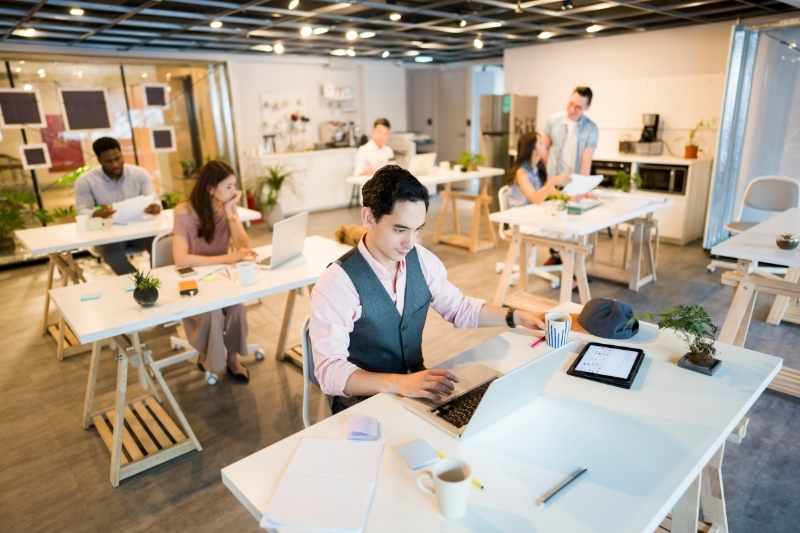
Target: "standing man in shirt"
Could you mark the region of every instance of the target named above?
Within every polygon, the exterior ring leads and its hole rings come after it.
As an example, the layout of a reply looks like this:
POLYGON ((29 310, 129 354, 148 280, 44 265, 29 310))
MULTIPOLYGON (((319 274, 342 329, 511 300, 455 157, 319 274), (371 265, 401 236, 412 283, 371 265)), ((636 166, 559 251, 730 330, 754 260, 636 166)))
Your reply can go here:
POLYGON ((547 172, 550 176, 575 174, 589 175, 591 171, 592 158, 598 142, 598 126, 584 114, 591 106, 593 95, 592 90, 585 86, 579 86, 574 89, 567 103, 566 112, 558 113, 550 117, 546 124, 543 136, 544 146, 547 150, 547 172))
POLYGON ((412 174, 395 164, 380 168, 363 187, 362 223, 368 228, 365 236, 356 247, 327 268, 314 288, 311 304, 310 334, 316 377, 324 393, 333 397, 331 406, 334 414, 369 396, 382 392, 436 400, 448 395, 454 388, 455 376, 446 369, 425 369, 422 353, 422 334, 429 306, 458 328, 508 325, 512 327, 543 328, 543 315, 491 305, 482 300, 466 296, 448 280, 445 267, 433 253, 418 244, 425 223, 429 201, 428 191, 412 174))
POLYGON ((391 126, 389 120, 385 118, 378 118, 374 122, 370 141, 357 149, 355 160, 355 176, 369 175, 370 176, 394 158, 394 153, 391 147, 387 145, 391 130, 391 126))
MULTIPOLYGON (((119 142, 115 139, 108 137, 102 137, 93 142, 93 150, 101 166, 84 173, 75 183, 76 208, 79 213, 91 214, 98 205, 109 205, 132 197, 153 195, 154 191, 149 173, 141 167, 124 163, 119 142)), ((117 275, 130 274, 136 270, 127 257, 128 253, 145 250, 150 251, 153 238, 144 238, 135 240, 98 246, 97 249, 103 259, 117 275)), ((162 210, 159 203, 151 203, 144 211, 149 214, 157 214, 162 210)))

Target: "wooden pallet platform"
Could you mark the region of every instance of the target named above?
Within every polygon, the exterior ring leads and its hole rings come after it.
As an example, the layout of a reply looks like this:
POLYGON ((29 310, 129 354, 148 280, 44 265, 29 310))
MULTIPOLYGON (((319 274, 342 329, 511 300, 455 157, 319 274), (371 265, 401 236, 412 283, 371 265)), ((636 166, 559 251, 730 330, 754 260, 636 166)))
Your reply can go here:
MULTIPOLYGON (((665 518, 656 530, 655 533, 667 533, 671 532, 672 528, 672 519, 671 514, 665 518)), ((713 533, 712 525, 702 521, 698 520, 697 527, 697 533, 713 533)))

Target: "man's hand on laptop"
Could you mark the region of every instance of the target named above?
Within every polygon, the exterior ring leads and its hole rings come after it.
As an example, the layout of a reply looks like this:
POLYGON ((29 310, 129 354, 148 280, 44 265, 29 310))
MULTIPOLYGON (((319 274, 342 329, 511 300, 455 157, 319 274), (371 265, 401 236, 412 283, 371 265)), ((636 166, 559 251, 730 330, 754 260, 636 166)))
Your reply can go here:
POLYGON ((421 371, 405 375, 397 375, 398 378, 397 383, 398 388, 397 393, 403 396, 415 398, 424 398, 435 401, 441 400, 451 394, 455 388, 453 384, 459 381, 453 373, 445 369, 435 369, 421 371))
POLYGON ((544 313, 534 313, 518 309, 514 313, 514 322, 519 326, 534 330, 543 330, 545 327, 544 313))

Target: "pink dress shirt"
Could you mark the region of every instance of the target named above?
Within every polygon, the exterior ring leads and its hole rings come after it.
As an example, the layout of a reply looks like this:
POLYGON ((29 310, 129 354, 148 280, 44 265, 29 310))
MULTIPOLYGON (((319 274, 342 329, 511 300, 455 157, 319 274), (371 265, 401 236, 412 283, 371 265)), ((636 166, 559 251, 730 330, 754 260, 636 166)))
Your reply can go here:
MULTIPOLYGON (((311 305, 310 335, 314 359, 315 375, 324 393, 329 395, 346 396, 344 389, 350 375, 359 368, 348 360, 349 336, 361 314, 360 298, 356 289, 349 277, 338 264, 333 264, 323 273, 312 294, 311 305)), ((422 272, 432 296, 431 305, 443 318, 459 328, 473 328, 479 326, 479 315, 485 300, 465 296, 457 287, 448 281, 445 266, 434 254, 420 245, 415 245, 422 272)), ((358 249, 394 302, 399 313, 403 313, 406 282, 406 260, 398 263, 396 272, 389 271, 373 257, 362 240, 358 245, 358 249)))

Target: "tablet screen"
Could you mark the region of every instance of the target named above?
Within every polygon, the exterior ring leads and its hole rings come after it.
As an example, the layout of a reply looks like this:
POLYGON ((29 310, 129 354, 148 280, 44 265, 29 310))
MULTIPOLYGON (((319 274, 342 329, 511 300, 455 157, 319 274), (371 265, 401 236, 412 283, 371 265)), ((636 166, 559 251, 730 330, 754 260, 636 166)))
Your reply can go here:
POLYGON ((615 347, 599 345, 589 345, 579 363, 575 368, 576 371, 623 379, 627 379, 637 359, 639 351, 615 347))

